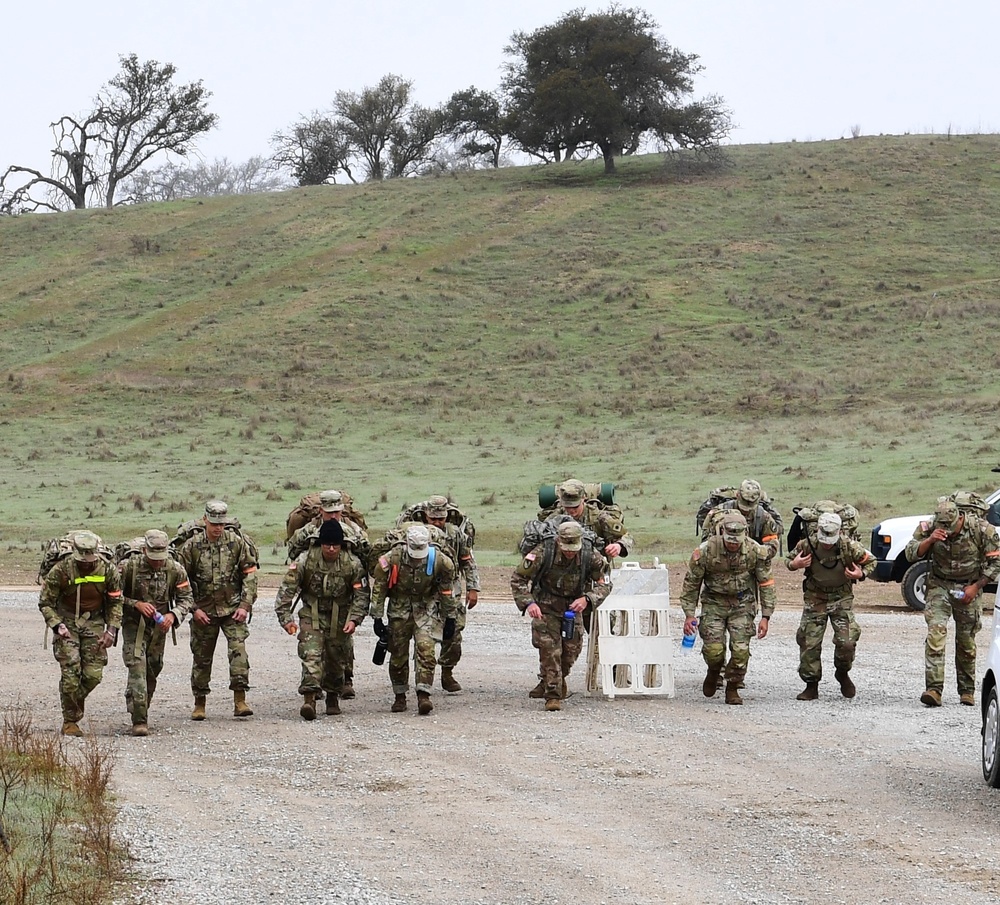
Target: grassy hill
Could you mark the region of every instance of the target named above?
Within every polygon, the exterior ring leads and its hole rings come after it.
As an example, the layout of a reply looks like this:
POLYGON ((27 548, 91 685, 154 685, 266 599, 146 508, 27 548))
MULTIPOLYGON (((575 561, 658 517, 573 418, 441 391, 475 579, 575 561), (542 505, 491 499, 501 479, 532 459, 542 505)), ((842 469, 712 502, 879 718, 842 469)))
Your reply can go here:
POLYGON ((445 491, 474 515, 485 561, 505 561, 522 522, 533 514, 538 484, 569 476, 615 482, 643 555, 679 559, 690 551, 696 505, 711 487, 756 476, 783 510, 827 495, 855 501, 868 525, 891 511, 923 511, 944 491, 993 487, 988 470, 1000 460, 1000 371, 993 341, 1000 316, 1000 136, 910 136, 731 148, 731 167, 705 174, 679 172, 657 156, 622 160, 619 174, 606 178, 598 161, 393 181, 379 185, 317 187, 267 195, 0 219, 0 558, 32 562, 40 539, 83 524, 113 539, 199 514, 204 499, 219 495, 265 545, 281 538, 285 513, 309 490, 335 485, 352 493, 374 527, 386 527, 404 503, 445 491))

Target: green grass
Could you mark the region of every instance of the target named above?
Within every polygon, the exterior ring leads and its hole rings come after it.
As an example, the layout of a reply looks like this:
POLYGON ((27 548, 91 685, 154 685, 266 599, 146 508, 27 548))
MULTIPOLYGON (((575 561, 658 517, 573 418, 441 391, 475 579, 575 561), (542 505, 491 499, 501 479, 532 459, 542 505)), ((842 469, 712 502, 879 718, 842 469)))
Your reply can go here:
POLYGON ((385 527, 405 503, 446 491, 476 519, 483 555, 502 558, 533 509, 537 485, 568 476, 613 481, 643 555, 679 559, 691 546, 695 506, 711 487, 754 475, 783 510, 824 496, 858 503, 866 527, 888 512, 924 511, 941 492, 992 487, 989 469, 1000 460, 997 353, 1000 210, 1000 136, 911 136, 732 148, 731 167, 705 175, 671 169, 657 155, 625 160, 611 178, 593 161, 345 187, 316 187, 267 196, 218 199, 0 220, 0 456, 0 547, 12 561, 33 560, 37 541, 82 523, 114 539, 157 525, 172 528, 220 495, 265 547, 280 537, 285 515, 302 493, 330 485, 349 490, 376 528, 385 527))

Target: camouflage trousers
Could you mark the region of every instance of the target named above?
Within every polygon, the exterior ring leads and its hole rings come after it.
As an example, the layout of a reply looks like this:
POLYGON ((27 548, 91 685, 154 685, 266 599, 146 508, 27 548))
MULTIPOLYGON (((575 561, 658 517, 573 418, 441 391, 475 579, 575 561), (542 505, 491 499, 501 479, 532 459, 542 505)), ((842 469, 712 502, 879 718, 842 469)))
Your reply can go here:
POLYGON ((951 586, 933 586, 929 580, 926 590, 926 604, 924 615, 927 626, 927 634, 925 644, 925 688, 942 692, 944 687, 945 653, 949 617, 955 619, 955 657, 957 688, 959 694, 974 694, 976 681, 976 635, 981 627, 981 594, 971 603, 960 603, 950 596, 951 586))
POLYGON ((122 655, 124 664, 128 671, 125 695, 127 712, 131 715, 133 724, 148 723, 148 707, 156 688, 158 676, 162 673, 167 634, 142 617, 137 623, 130 620, 123 621, 122 632, 122 655))
POLYGON ((192 694, 196 697, 209 695, 214 655, 220 631, 224 634, 227 643, 230 680, 229 689, 246 691, 249 687, 249 664, 246 648, 249 629, 245 623, 238 623, 230 616, 212 616, 212 622, 205 627, 192 619, 190 643, 193 661, 191 677, 192 694))
POLYGON ((467 622, 467 607, 464 602, 458 603, 462 599, 459 587, 455 591, 455 599, 457 604, 456 621, 456 632, 450 640, 441 642, 439 663, 442 668, 452 668, 457 665, 461 658, 462 652, 462 632, 467 622))
POLYGON ((351 662, 353 650, 353 636, 343 633, 344 619, 340 618, 340 608, 335 607, 331 610, 318 610, 319 624, 318 628, 313 625, 312 614, 305 610, 300 613, 300 625, 298 639, 298 655, 302 664, 299 694, 323 692, 339 695, 342 691, 345 673, 351 662))
POLYGON ((53 653, 62 670, 59 687, 63 719, 68 722, 78 722, 83 716, 85 698, 101 683, 104 668, 108 661, 107 651, 100 647, 99 642, 105 628, 102 618, 98 615, 93 621, 82 615, 78 620, 68 615, 63 621, 71 636, 65 639, 53 633, 53 653))
POLYGON ((862 634, 853 612, 853 594, 840 597, 806 591, 804 597, 805 604, 796 636, 796 641, 800 649, 799 677, 805 682, 819 682, 822 677, 822 644, 828 620, 833 627, 834 661, 835 669, 851 670, 854 662, 857 642, 862 634))
POLYGON ((746 676, 750 655, 750 640, 755 634, 756 601, 751 594, 750 600, 741 602, 733 598, 731 602, 702 599, 699 623, 699 634, 702 640, 702 654, 708 669, 720 671, 725 667, 725 679, 730 682, 742 682, 746 676), (729 658, 726 662, 726 637, 728 633, 729 658))
POLYGON ((436 666, 435 646, 437 642, 424 619, 415 619, 413 613, 405 618, 390 618, 388 622, 389 634, 389 676, 394 694, 405 694, 409 687, 410 640, 413 640, 414 647, 413 654, 416 691, 430 693, 433 689, 433 683, 436 666))
POLYGON ((564 609, 556 611, 542 610, 542 619, 532 619, 532 644, 538 650, 540 676, 544 685, 544 695, 546 700, 559 700, 562 696, 562 683, 568 677, 573 666, 581 653, 583 643, 582 620, 577 617, 574 638, 570 640, 563 639, 561 635, 561 627, 564 609))

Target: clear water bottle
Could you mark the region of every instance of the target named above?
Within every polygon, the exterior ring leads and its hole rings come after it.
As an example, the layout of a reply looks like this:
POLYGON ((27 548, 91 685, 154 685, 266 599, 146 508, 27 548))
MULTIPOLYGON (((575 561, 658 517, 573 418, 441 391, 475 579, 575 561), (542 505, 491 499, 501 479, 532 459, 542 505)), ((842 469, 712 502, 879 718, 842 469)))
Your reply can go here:
POLYGON ((683 653, 691 653, 693 652, 697 636, 698 619, 696 619, 692 624, 692 630, 690 634, 686 633, 683 634, 681 644, 683 653))
POLYGON ((572 640, 575 636, 575 611, 568 610, 564 612, 561 624, 561 637, 565 640, 572 640))
POLYGON ((154 611, 153 619, 155 624, 158 625, 162 624, 164 620, 164 616, 158 611, 154 611))
POLYGON ((964 588, 954 588, 949 592, 953 599, 958 600, 963 600, 965 595, 964 588))

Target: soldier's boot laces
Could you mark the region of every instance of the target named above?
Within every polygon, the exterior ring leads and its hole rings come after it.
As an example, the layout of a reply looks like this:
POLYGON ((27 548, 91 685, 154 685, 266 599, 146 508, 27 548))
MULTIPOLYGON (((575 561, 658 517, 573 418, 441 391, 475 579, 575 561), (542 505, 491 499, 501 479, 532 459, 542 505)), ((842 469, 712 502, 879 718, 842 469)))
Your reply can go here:
POLYGON ((840 668, 835 671, 835 676, 840 685, 842 695, 846 698, 853 698, 856 694, 856 687, 850 677, 847 669, 840 668))
POLYGON ((300 708, 300 715, 304 720, 311 721, 316 718, 316 713, 315 706, 316 698, 315 693, 303 693, 303 703, 300 708))
POLYGON ((941 693, 935 689, 928 689, 920 695, 920 702, 929 707, 941 707, 941 693))
POLYGON ((446 692, 453 693, 457 693, 462 691, 462 687, 458 681, 453 677, 453 669, 449 667, 443 667, 441 674, 441 686, 446 692))
POLYGON ((194 707, 191 714, 190 719, 194 721, 201 721, 206 719, 206 696, 196 696, 194 700, 194 707))
POLYGON ((805 689, 796 696, 796 700, 803 701, 809 701, 818 699, 819 695, 818 689, 819 681, 807 681, 805 689))
POLYGON ((545 695, 545 685, 544 680, 540 677, 537 685, 529 691, 528 696, 533 699, 542 699, 545 695))
POLYGON ((341 709, 339 705, 339 699, 337 693, 329 692, 326 699, 326 707, 325 711, 326 715, 341 715, 341 709))
POLYGON ((394 702, 391 707, 391 712, 398 713, 407 711, 407 698, 405 693, 395 694, 394 702))
POLYGON ((709 668, 703 683, 702 690, 705 697, 713 697, 717 691, 721 683, 721 667, 709 668))
POLYGON ((561 711, 561 701, 558 699, 547 699, 545 705, 545 710, 550 712, 557 711, 561 711))
POLYGON ((246 701, 246 694, 245 690, 236 690, 234 693, 234 716, 239 717, 245 717, 253 715, 253 710, 246 701))
POLYGON ((356 695, 353 683, 353 674, 345 674, 343 684, 340 694, 340 697, 345 700, 354 699, 356 695))
POLYGON ((735 681, 727 682, 725 696, 725 703, 732 705, 743 705, 743 700, 739 693, 739 683, 735 681))
POLYGON ((429 693, 417 691, 418 709, 418 713, 421 715, 427 715, 431 713, 433 709, 433 705, 431 701, 429 693))
POLYGON ((149 735, 148 727, 146 723, 136 723, 132 725, 131 735, 137 737, 145 737, 149 735))
POLYGON ((67 720, 63 724, 61 734, 65 736, 79 737, 83 735, 83 733, 76 722, 67 720))

